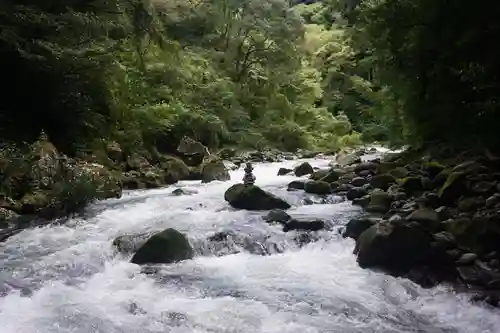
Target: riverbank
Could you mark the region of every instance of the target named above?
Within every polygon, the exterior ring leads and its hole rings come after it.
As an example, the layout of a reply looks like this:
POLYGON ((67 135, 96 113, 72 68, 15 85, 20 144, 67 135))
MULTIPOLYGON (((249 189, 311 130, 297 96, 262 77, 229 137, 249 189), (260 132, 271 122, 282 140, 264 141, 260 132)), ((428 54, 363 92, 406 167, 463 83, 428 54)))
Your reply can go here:
POLYGON ((64 219, 82 210, 96 200, 119 198, 124 190, 155 189, 185 180, 201 180, 204 184, 216 180, 223 181, 229 179, 229 170, 233 170, 246 162, 272 162, 317 156, 318 152, 300 151, 293 153, 285 153, 275 150, 253 151, 239 151, 227 148, 212 154, 201 143, 186 137, 182 139, 176 150, 168 154, 162 154, 154 149, 128 152, 116 142, 103 142, 103 147, 87 153, 81 153, 74 157, 69 157, 59 151, 46 135, 42 132, 38 140, 32 144, 20 146, 4 145, 0 151, 0 241, 4 240, 25 228, 48 224, 55 219, 64 219))
MULTIPOLYGON (((466 151, 458 154, 451 151, 426 152, 409 150, 398 154, 390 154, 383 158, 364 163, 349 162, 343 166, 337 164, 327 172, 336 174, 338 179, 330 184, 333 192, 343 195, 355 205, 363 207, 365 214, 352 220, 347 224, 343 236, 356 239, 355 255, 360 266, 366 268, 381 269, 390 274, 408 278, 425 287, 432 287, 440 283, 451 283, 459 289, 476 289, 481 290, 473 300, 481 300, 498 307, 500 298, 500 158, 480 151, 466 151)), ((311 181, 316 182, 314 173, 311 181)))

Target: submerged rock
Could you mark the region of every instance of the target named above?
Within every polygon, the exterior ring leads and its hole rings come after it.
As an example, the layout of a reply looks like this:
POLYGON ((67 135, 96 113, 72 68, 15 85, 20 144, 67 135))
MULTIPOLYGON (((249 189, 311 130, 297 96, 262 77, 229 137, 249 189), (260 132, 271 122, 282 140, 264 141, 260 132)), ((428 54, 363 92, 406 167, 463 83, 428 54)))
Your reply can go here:
POLYGON ((235 184, 226 191, 224 198, 231 206, 238 209, 255 210, 287 209, 291 207, 287 202, 271 193, 263 190, 259 187, 254 185, 235 184))
POLYGON ((181 233, 174 229, 169 228, 150 237, 137 251, 132 258, 130 262, 137 264, 171 263, 193 258, 194 252, 186 237, 181 233))
POLYGON ((290 215, 284 211, 280 209, 272 209, 264 218, 264 220, 270 223, 275 222, 284 224, 285 223, 291 219, 290 215))
POLYGON ((293 230, 313 231, 317 231, 321 230, 325 228, 325 224, 324 221, 319 220, 307 221, 302 221, 294 219, 291 219, 291 220, 287 222, 283 228, 283 231, 286 232, 293 230))
POLYGON ((324 195, 330 194, 332 191, 330 184, 326 182, 322 181, 316 181, 312 180, 305 183, 304 190, 305 192, 313 194, 324 195))

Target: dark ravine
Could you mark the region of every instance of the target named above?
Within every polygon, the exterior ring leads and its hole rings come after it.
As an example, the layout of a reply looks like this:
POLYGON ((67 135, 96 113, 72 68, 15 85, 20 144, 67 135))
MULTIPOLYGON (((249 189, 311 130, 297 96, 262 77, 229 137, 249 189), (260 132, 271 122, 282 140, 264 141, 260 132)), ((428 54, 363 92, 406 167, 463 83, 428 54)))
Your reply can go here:
MULTIPOLYGON (((67 220, 65 224, 25 230, 0 244, 3 250, 0 254, 0 319, 5 333, 62 333, 71 328, 79 333, 94 332, 96 326, 108 332, 135 333, 179 330, 207 332, 289 332, 313 330, 319 332, 372 332, 376 331, 400 333, 414 331, 443 333, 496 332, 500 319, 497 312, 482 303, 471 304, 468 299, 470 291, 455 294, 445 285, 423 289, 407 280, 359 267, 352 253, 355 244, 349 239, 343 239, 340 233, 349 220, 360 216, 361 209, 337 194, 323 195, 307 193, 302 190, 287 191, 287 184, 301 179, 307 182, 308 174, 299 178, 293 175, 277 176, 279 167, 293 169, 296 161, 280 163, 255 163, 256 185, 289 203, 292 207, 284 211, 249 211, 231 208, 224 198, 224 192, 243 178, 243 168, 231 172, 231 181, 206 183, 186 181, 167 187, 142 191, 125 192, 122 198, 105 200, 91 205, 84 216, 67 220), (165 265, 149 264, 147 260, 140 266, 129 262, 153 234, 172 228, 186 236, 194 254, 190 260, 191 250, 165 259, 172 264, 165 265), (16 316, 21 301, 24 315, 16 316)), ((337 181, 348 187, 353 181, 371 191, 369 187, 349 175, 349 167, 334 167, 339 174, 337 181)), ((329 157, 307 160, 315 170, 328 169, 329 157)))

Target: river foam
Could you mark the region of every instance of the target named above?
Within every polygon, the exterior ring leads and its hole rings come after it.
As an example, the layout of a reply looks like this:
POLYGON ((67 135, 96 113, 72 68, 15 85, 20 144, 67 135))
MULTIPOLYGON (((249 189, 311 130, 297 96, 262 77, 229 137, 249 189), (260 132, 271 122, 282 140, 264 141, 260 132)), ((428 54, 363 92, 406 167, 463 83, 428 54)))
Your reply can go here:
MULTIPOLYGON (((279 167, 290 166, 298 162, 290 161, 285 163, 262 164, 254 166, 257 184, 287 199, 293 206, 289 212, 292 216, 308 216, 327 219, 333 228, 319 235, 320 240, 301 247, 294 240, 294 233, 284 234, 279 227, 266 224, 262 219, 264 213, 239 211, 230 208, 223 200, 224 190, 243 177, 242 169, 232 172, 232 181, 207 183, 185 182, 163 189, 129 192, 119 199, 99 203, 90 208, 85 218, 76 218, 63 225, 26 230, 0 244, 0 333, 139 333, 168 332, 281 333, 420 332, 495 333, 500 329, 500 314, 493 309, 468 303, 468 295, 454 293, 443 286, 424 290, 410 281, 359 268, 352 253, 353 241, 340 238, 335 229, 360 211, 348 203, 334 197, 326 204, 303 205, 302 201, 307 195, 300 192, 286 192, 286 183, 297 178, 289 176, 276 177, 279 167), (116 253, 110 244, 116 236, 161 230, 171 226, 185 232, 193 243, 204 241, 216 232, 230 230, 255 238, 263 236, 280 245, 283 250, 269 255, 257 255, 244 250, 225 255, 198 255, 194 259, 144 272, 139 267, 128 262, 130 258, 116 253), (199 192, 191 196, 172 196, 170 192, 177 187, 185 187, 199 192)), ((310 160, 313 166, 326 167, 328 160, 310 160)))

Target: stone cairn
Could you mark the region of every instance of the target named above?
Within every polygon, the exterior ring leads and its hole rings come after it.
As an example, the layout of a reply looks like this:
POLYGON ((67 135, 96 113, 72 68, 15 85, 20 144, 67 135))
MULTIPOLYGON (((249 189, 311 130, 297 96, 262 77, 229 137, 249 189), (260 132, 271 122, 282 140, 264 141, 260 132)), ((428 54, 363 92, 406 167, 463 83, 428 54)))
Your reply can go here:
POLYGON ((252 172, 253 170, 252 164, 249 162, 247 162, 244 170, 245 172, 245 176, 244 174, 243 181, 244 185, 253 185, 255 181, 256 177, 254 176, 252 172))

